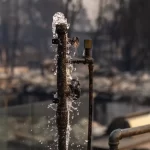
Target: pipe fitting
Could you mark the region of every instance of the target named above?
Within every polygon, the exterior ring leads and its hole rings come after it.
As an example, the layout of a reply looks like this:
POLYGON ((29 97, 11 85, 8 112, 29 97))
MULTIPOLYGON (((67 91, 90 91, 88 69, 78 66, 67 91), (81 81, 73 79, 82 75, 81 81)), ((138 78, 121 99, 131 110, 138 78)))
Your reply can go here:
POLYGON ((150 124, 142 126, 132 128, 120 129, 115 130, 111 132, 109 139, 109 142, 110 150, 118 150, 119 140, 122 140, 120 139, 125 138, 138 135, 150 132, 150 124))
POLYGON ((80 98, 81 92, 80 84, 78 80, 77 79, 73 79, 72 78, 71 83, 69 86, 70 90, 70 94, 73 98, 73 100, 76 100, 80 98))
POLYGON ((122 130, 121 129, 117 129, 113 131, 112 131, 109 137, 109 142, 110 150, 118 150, 118 148, 119 142, 122 137, 122 130))
POLYGON ((60 35, 62 34, 66 34, 68 29, 67 30, 67 25, 62 23, 63 24, 60 24, 56 25, 56 33, 60 35))

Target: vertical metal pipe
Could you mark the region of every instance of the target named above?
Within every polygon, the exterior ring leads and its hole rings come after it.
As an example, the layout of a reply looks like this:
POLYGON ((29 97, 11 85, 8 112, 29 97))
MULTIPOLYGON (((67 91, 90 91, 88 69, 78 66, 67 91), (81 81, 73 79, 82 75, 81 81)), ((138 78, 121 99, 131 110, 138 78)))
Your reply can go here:
POLYGON ((88 150, 91 150, 92 134, 92 125, 93 111, 93 63, 91 63, 88 65, 89 69, 89 116, 88 131, 88 150))
MULTIPOLYGON (((89 73, 89 115, 88 130, 88 142, 87 149, 90 150, 91 150, 92 133, 92 125, 93 109, 93 61, 91 61, 91 63, 90 61, 88 65, 89 73)), ((88 58, 88 59, 91 58, 91 52, 92 44, 92 40, 86 40, 84 41, 85 53, 85 59, 88 58)))
POLYGON ((67 88, 66 71, 66 59, 67 41, 67 27, 65 24, 61 24, 56 26, 56 31, 58 35, 58 42, 57 59, 57 85, 58 95, 59 101, 56 114, 57 116, 57 120, 58 136, 58 149, 61 150, 66 150, 66 137, 67 125, 68 119, 67 104, 66 100, 67 88))

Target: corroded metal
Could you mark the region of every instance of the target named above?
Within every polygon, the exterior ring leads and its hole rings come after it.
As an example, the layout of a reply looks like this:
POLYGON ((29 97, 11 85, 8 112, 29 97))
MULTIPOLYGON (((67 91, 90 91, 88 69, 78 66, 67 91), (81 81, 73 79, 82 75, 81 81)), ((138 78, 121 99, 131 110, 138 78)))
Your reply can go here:
POLYGON ((93 61, 91 49, 92 47, 92 40, 84 40, 84 44, 85 54, 84 58, 78 59, 80 58, 74 59, 72 59, 70 63, 75 63, 80 64, 80 63, 84 64, 88 64, 89 76, 89 113, 88 128, 88 141, 87 150, 91 150, 92 133, 92 126, 93 110, 93 102, 94 104, 93 97, 93 61))
POLYGON ((91 55, 92 41, 93 40, 84 40, 84 44, 85 52, 85 58, 91 58, 92 55, 91 55))
POLYGON ((76 58, 78 59, 74 59, 70 60, 70 63, 74 63, 75 65, 75 63, 78 64, 82 63, 83 64, 88 64, 93 63, 93 59, 91 58, 76 58))
POLYGON ((89 115, 88 130, 88 144, 87 149, 90 150, 91 150, 92 133, 92 125, 93 109, 93 62, 91 50, 92 46, 92 40, 84 40, 85 54, 85 59, 88 64, 89 74, 89 115))
POLYGON ((110 150, 118 150, 119 141, 124 138, 125 138, 133 136, 142 134, 147 133, 149 133, 150 131, 150 125, 146 125, 144 126, 136 127, 132 128, 120 129, 114 130, 110 135, 109 140, 109 144, 110 150))
POLYGON ((79 59, 79 58, 68 61, 66 57, 67 47, 67 43, 70 42, 73 46, 77 48, 79 44, 79 40, 77 37, 70 40, 67 36, 67 26, 64 24, 60 24, 56 26, 56 33, 58 34, 58 38, 52 40, 52 43, 58 45, 57 54, 57 91, 58 97, 54 99, 54 102, 58 103, 56 115, 57 118, 56 123, 57 121, 58 135, 58 149, 61 150, 66 150, 66 136, 68 119, 67 102, 67 97, 73 95, 74 99, 78 99, 80 96, 80 85, 79 81, 73 80, 71 81, 71 85, 67 85, 66 70, 66 64, 69 63, 75 63, 80 64, 78 63, 88 64, 89 74, 89 114, 88 133, 88 150, 91 150, 92 125, 92 121, 93 95, 93 58, 91 57, 91 53, 92 41, 90 40, 85 40, 84 47, 85 45, 85 54, 84 58, 79 59))
POLYGON ((67 104, 66 100, 67 96, 67 87, 66 70, 66 60, 67 42, 67 27, 65 24, 61 24, 56 26, 56 31, 58 35, 58 40, 60 41, 56 44, 58 44, 57 57, 57 90, 59 102, 58 103, 56 115, 57 115, 57 119, 58 137, 58 149, 61 150, 66 150, 66 141, 67 123, 69 118, 68 117, 67 104))
POLYGON ((76 100, 80 98, 81 92, 80 84, 78 80, 76 79, 72 79, 70 85, 69 83, 70 94, 73 100, 76 100))
POLYGON ((92 124, 93 110, 93 102, 94 104, 93 97, 93 61, 91 64, 90 62, 88 66, 89 68, 89 115, 88 130, 88 150, 92 149, 91 148, 92 134, 92 124))

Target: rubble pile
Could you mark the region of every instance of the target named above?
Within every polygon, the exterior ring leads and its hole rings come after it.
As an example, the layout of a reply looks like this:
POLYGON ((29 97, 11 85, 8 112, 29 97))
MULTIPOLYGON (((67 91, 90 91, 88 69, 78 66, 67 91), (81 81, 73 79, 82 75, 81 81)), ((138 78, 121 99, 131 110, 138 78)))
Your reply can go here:
MULTIPOLYGON (((148 72, 138 72, 134 74, 128 73, 116 72, 100 69, 96 64, 94 72, 94 96, 98 95, 99 92, 111 93, 113 95, 112 99, 115 100, 121 99, 122 96, 127 97, 130 99, 132 98, 136 99, 141 102, 145 101, 144 104, 149 104, 150 92, 150 73, 148 72)), ((32 91, 33 89, 39 93, 40 89, 49 93, 56 90, 56 77, 52 71, 51 72, 47 72, 43 75, 40 70, 27 70, 29 71, 25 73, 20 75, 17 74, 12 77, 8 76, 5 74, 0 74, 0 92, 1 100, 4 95, 13 94, 11 93, 15 94, 23 90, 24 85, 29 85, 28 87, 28 91, 32 91)), ((82 90, 82 95, 85 91, 87 94, 88 90, 88 71, 87 67, 83 65, 84 66, 76 66, 77 70, 74 74, 74 78, 78 77, 82 90)))
POLYGON ((134 74, 126 73, 119 73, 114 76, 108 77, 99 76, 101 77, 94 77, 94 84, 95 92, 105 92, 109 94, 111 93, 112 95, 112 101, 119 100, 119 98, 121 102, 121 97, 126 97, 126 101, 130 101, 135 100, 137 103, 140 102, 140 104, 150 104, 150 74, 148 73, 139 73, 132 75, 134 74))

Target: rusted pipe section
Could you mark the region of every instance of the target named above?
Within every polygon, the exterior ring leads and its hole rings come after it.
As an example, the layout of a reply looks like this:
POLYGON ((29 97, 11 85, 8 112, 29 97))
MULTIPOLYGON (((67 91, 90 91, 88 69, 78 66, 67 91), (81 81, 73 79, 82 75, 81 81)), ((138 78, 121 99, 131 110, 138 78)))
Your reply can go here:
POLYGON ((61 24, 56 26, 56 31, 58 35, 58 42, 57 59, 57 90, 59 102, 58 103, 56 115, 57 116, 57 120, 58 138, 58 149, 61 150, 66 150, 66 139, 67 123, 69 118, 68 117, 67 104, 66 100, 67 96, 67 87, 66 70, 66 62, 67 40, 67 28, 66 24, 61 24))
POLYGON ((91 150, 92 134, 92 126, 93 110, 93 64, 92 53, 91 49, 92 51, 92 40, 84 40, 85 56, 85 62, 88 63, 89 77, 89 117, 88 121, 89 119, 88 126, 88 141, 87 150, 91 150))
POLYGON ((88 130, 88 150, 91 150, 92 134, 92 125, 93 111, 93 107, 94 103, 93 98, 93 63, 89 63, 88 68, 89 66, 89 115, 88 130))
POLYGON ((133 128, 121 129, 117 129, 113 131, 112 132, 110 135, 109 140, 109 144, 110 150, 118 150, 119 141, 123 138, 125 138, 133 136, 142 134, 150 132, 150 125, 144 125, 146 126, 142 126, 133 128))

